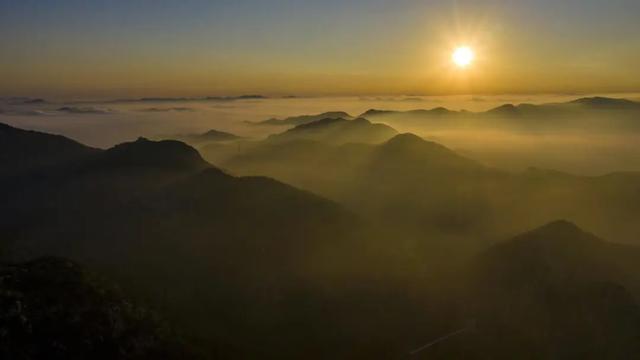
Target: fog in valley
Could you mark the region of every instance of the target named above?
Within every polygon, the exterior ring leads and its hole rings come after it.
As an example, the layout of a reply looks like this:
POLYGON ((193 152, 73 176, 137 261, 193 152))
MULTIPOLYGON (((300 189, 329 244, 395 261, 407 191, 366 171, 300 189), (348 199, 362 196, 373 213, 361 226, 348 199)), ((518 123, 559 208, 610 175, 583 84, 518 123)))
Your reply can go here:
POLYGON ((585 350, 597 358, 624 358, 637 352, 640 333, 640 228, 636 220, 640 214, 640 103, 628 98, 597 96, 314 98, 219 97, 203 99, 141 99, 93 102, 65 102, 27 98, 4 98, 0 118, 0 185, 2 189, 0 267, 8 329, 4 354, 62 353, 100 354, 98 358, 245 359, 410 358, 416 356, 447 359, 511 358, 524 350, 536 359, 550 354, 578 358, 585 350), (69 347, 52 349, 50 338, 69 347))
MULTIPOLYGON (((205 132, 213 129, 234 134, 249 140, 260 140, 271 134, 286 130, 287 126, 254 126, 248 123, 295 116, 340 111, 356 117, 372 109, 411 112, 402 116, 363 116, 374 122, 386 123, 402 133, 409 132, 442 144, 458 152, 488 165, 515 171, 522 171, 529 167, 552 169, 585 175, 601 175, 616 171, 640 171, 640 153, 636 145, 639 140, 637 132, 632 131, 637 115, 622 114, 618 116, 614 111, 566 114, 561 112, 536 115, 525 122, 514 115, 504 114, 493 116, 504 118, 501 123, 486 121, 463 121, 473 115, 455 115, 456 121, 451 121, 452 115, 429 115, 411 114, 413 110, 447 109, 454 111, 484 112, 509 104, 542 104, 566 102, 587 96, 567 95, 505 95, 501 96, 398 96, 283 98, 216 98, 205 100, 192 98, 130 99, 126 100, 82 101, 46 100, 42 102, 27 98, 3 98, 0 110, 2 121, 16 126, 68 136, 91 146, 104 148, 142 136, 150 138, 167 138, 205 132)), ((632 100, 640 100, 640 94, 605 94, 601 96, 623 97, 632 100)))

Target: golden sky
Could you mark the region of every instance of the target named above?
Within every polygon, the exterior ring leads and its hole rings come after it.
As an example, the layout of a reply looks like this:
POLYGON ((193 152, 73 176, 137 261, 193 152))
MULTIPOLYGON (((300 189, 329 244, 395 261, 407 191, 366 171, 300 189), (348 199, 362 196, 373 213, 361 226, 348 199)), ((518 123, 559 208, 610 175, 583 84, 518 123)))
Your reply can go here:
POLYGON ((305 0, 173 1, 20 1, 0 0, 0 42, 3 52, 0 62, 0 95, 100 97, 153 96, 190 96, 251 94, 280 95, 463 94, 628 92, 640 90, 640 20, 640 2, 632 0, 565 0, 462 1, 364 0, 315 2, 305 0), (467 45, 474 50, 477 59, 466 69, 456 68, 451 61, 451 52, 459 45, 467 45))

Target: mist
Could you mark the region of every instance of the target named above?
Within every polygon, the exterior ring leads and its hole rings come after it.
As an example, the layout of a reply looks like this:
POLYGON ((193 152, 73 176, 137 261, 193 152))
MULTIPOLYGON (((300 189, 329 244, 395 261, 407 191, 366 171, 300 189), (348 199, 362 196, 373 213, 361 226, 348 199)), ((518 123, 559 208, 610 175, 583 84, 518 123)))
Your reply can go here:
POLYGON ((420 353, 436 358, 512 358, 524 345, 535 358, 556 351, 574 356, 588 350, 598 354, 634 354, 637 342, 628 340, 640 333, 640 311, 636 301, 640 293, 640 228, 635 220, 640 215, 638 143, 640 103, 618 98, 565 96, 278 98, 242 97, 113 100, 86 102, 59 102, 27 98, 3 98, 0 120, 0 183, 4 200, 0 206, 0 229, 6 237, 0 244, 0 273, 11 320, 28 319, 44 332, 28 333, 31 322, 8 332, 21 346, 0 349, 11 355, 30 349, 48 353, 81 348, 82 354, 105 354, 107 360, 135 350, 146 356, 182 359, 404 358, 420 353), (50 338, 68 345, 62 350, 51 349, 50 338), (108 340, 108 345, 83 345, 95 338, 108 340), (63 324, 62 331, 47 332, 51 323, 63 324), (578 345, 565 337, 567 333, 579 335, 578 345), (522 323, 528 323, 528 333, 517 335, 522 323))
MULTIPOLYGON (((358 97, 271 98, 221 101, 211 100, 169 99, 161 101, 85 101, 19 102, 6 98, 2 102, 0 117, 3 122, 20 127, 68 136, 91 146, 105 148, 142 136, 150 138, 166 138, 205 132, 212 129, 227 132, 250 139, 259 140, 287 128, 276 126, 254 126, 248 123, 274 118, 279 119, 306 114, 318 114, 333 111, 343 111, 355 117, 371 109, 399 111, 440 108, 458 111, 482 112, 507 104, 529 103, 533 104, 556 103, 573 100, 577 95, 522 95, 518 96, 399 96, 358 97)), ((640 171, 640 153, 635 144, 638 140, 638 130, 606 125, 612 115, 607 114, 595 120, 606 126, 588 128, 583 121, 571 129, 555 126, 528 132, 512 124, 433 126, 407 116, 400 121, 389 121, 382 116, 370 120, 389 124, 400 132, 410 132, 439 143, 492 166, 517 171, 532 167, 546 168, 586 175, 600 175, 616 171, 640 171)), ((639 95, 623 94, 628 99, 640 99, 639 95)))

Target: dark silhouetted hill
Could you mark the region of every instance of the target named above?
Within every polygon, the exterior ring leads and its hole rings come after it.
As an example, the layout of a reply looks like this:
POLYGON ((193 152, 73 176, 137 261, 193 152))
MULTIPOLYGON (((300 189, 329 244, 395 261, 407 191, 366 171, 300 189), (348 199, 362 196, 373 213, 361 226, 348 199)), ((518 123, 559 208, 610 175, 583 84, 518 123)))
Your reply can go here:
POLYGON ((19 174, 62 163, 78 161, 98 152, 99 150, 85 146, 77 142, 62 136, 33 131, 19 129, 0 123, 0 177, 19 174))
MULTIPOLYGON (((484 255, 485 271, 492 276, 497 276, 496 282, 526 287, 528 283, 575 281, 611 281, 624 282, 625 277, 632 276, 640 281, 640 273, 633 275, 634 270, 640 270, 640 265, 635 265, 640 258, 640 249, 632 246, 608 243, 589 233, 582 230, 570 222, 562 220, 553 222, 539 228, 515 237, 507 242, 496 245, 484 255)), ((639 284, 628 283, 636 289, 639 284)))
POLYGON ((485 358, 504 359, 516 357, 532 358, 595 359, 623 359, 635 355, 640 348, 637 340, 640 335, 640 309, 636 300, 640 275, 640 248, 608 243, 566 221, 557 221, 515 237, 511 240, 493 247, 480 257, 471 271, 474 293, 469 295, 470 307, 474 309, 476 329, 447 344, 441 351, 450 355, 472 352, 471 358, 485 358))
MULTIPOLYGON (((244 345, 247 339, 263 348, 276 349, 280 340, 266 336, 276 326, 289 343, 300 330, 295 321, 311 315, 315 320, 320 313, 314 310, 308 314, 306 305, 285 305, 313 288, 329 274, 352 265, 341 257, 351 258, 357 252, 352 233, 360 227, 360 220, 336 203, 271 179, 259 177, 240 178, 229 175, 203 161, 196 150, 181 142, 138 139, 89 156, 78 164, 40 169, 37 176, 13 183, 2 190, 0 229, 4 235, 0 246, 2 258, 14 261, 46 256, 63 256, 83 263, 115 280, 134 296, 158 308, 192 338, 201 339, 216 353, 228 358, 255 355, 255 351, 244 345)), ((320 340, 297 340, 287 350, 299 355, 302 348, 320 340)))
POLYGON ((153 169, 183 171, 199 171, 211 166, 200 155, 195 149, 182 142, 173 140, 153 141, 144 138, 140 138, 135 141, 117 145, 103 152, 91 159, 85 166, 99 170, 107 170, 131 169, 138 171, 143 171, 153 169))

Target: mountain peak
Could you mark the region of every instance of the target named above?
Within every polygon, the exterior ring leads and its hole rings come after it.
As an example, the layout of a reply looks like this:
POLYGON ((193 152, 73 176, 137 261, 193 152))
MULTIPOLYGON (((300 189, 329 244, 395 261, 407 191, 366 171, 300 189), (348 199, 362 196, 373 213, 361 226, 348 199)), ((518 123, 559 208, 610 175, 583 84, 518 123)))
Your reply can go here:
POLYGON ((374 116, 387 114, 394 113, 394 111, 388 110, 369 109, 360 115, 359 117, 374 116))
POLYGON ((433 164, 437 163, 441 165, 451 166, 468 169, 473 168, 477 168, 478 164, 473 161, 461 156, 454 151, 438 143, 424 139, 412 133, 405 133, 397 135, 380 146, 380 150, 385 154, 394 156, 399 156, 405 159, 410 156, 414 162, 418 162, 427 161, 433 164))
POLYGON ((198 144, 210 142, 218 142, 231 141, 241 139, 241 137, 231 133, 217 130, 215 129, 211 129, 201 134, 195 134, 178 137, 177 139, 185 142, 191 144, 198 144))
POLYGON ((430 110, 429 110, 432 114, 441 115, 446 115, 450 113, 452 113, 454 112, 444 107, 437 107, 430 110))
POLYGON ((220 137, 237 138, 237 136, 233 134, 213 129, 211 129, 201 134, 201 136, 210 137, 220 137))
POLYGON ((518 111, 518 107, 513 104, 509 103, 508 104, 504 104, 497 107, 491 109, 487 111, 487 113, 492 114, 513 114, 517 112, 518 111))
POLYGON ((112 167, 143 168, 174 169, 187 169, 200 170, 211 166, 203 159, 195 149, 180 141, 171 140, 153 141, 143 137, 139 137, 136 141, 119 144, 107 150, 103 153, 99 162, 102 165, 108 165, 112 167))
POLYGON ((527 248, 548 249, 573 249, 578 246, 582 246, 602 241, 594 235, 583 230, 572 222, 565 220, 557 220, 519 235, 512 239, 508 244, 514 246, 518 244, 527 248))
POLYGON ((532 230, 531 234, 532 233, 551 234, 584 234, 584 231, 575 224, 574 223, 564 219, 559 219, 546 224, 536 229, 532 230))
POLYGON ((497 244, 488 249, 479 259, 478 273, 500 282, 509 284, 516 287, 532 283, 556 283, 561 280, 565 280, 589 268, 595 273, 599 272, 599 260, 610 247, 606 242, 589 233, 584 231, 571 222, 564 220, 557 220, 516 236, 505 242, 497 244))
POLYGON ((422 138, 412 133, 403 133, 395 136, 386 142, 385 145, 390 146, 405 145, 409 145, 425 143, 427 142, 422 138))

